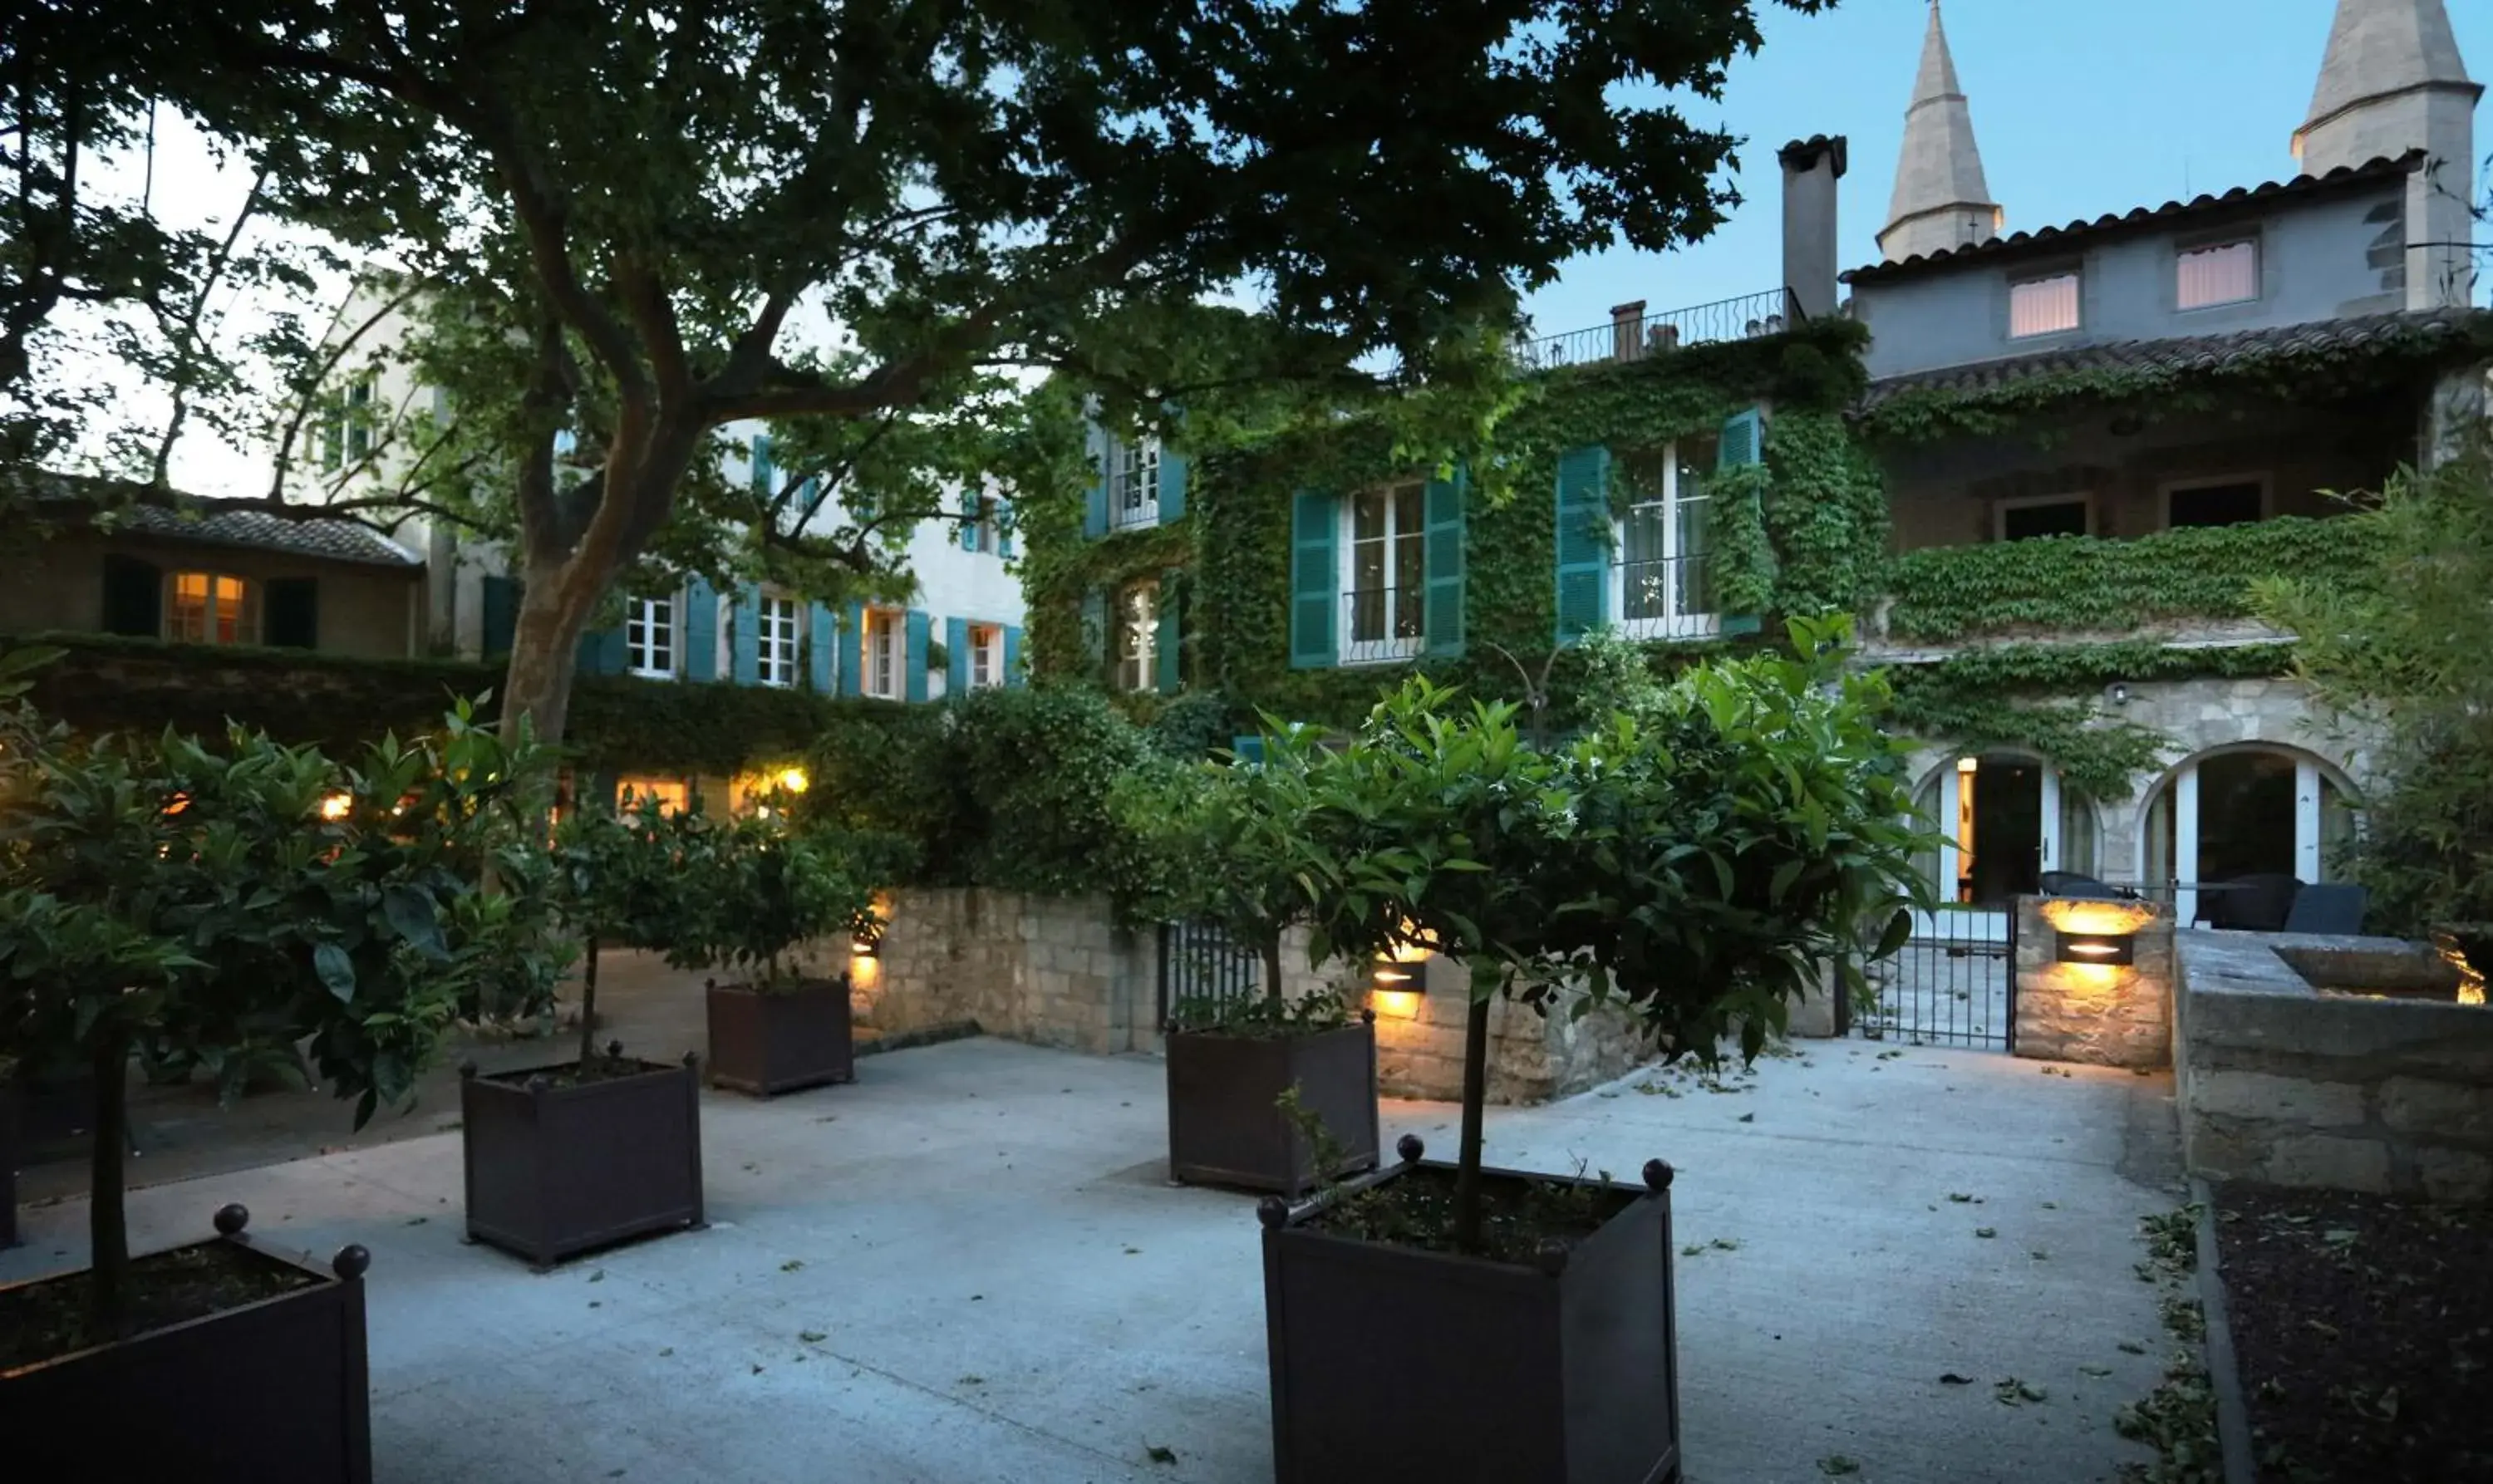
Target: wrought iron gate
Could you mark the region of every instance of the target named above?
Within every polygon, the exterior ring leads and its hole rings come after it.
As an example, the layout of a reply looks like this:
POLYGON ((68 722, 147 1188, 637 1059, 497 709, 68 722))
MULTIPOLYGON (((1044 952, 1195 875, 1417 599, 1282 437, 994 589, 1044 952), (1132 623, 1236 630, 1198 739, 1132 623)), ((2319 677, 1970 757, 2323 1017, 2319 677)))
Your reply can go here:
POLYGON ((2012 1050, 2015 1010, 2015 913, 2009 910, 1955 909, 1916 914, 1914 932, 1899 954, 1868 966, 1871 1001, 1849 1006, 1849 1030, 1864 1037, 1914 1044, 2012 1050))
POLYGON ((1260 992, 1261 966, 1256 953, 1237 943, 1218 926, 1196 919, 1161 923, 1158 937, 1157 1024, 1165 1025, 1182 1006, 1195 1012, 1209 1006, 1251 997, 1260 992))

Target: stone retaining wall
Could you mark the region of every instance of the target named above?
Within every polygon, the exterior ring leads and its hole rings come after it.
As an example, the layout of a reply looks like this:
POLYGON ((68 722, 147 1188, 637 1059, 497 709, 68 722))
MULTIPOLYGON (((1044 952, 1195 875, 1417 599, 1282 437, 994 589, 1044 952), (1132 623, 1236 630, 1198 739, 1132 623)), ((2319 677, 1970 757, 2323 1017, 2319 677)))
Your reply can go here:
POLYGON ((2322 994, 2278 954, 2315 949, 2354 965, 2353 954, 2377 955, 2383 974, 2432 964, 2424 946, 2396 940, 2193 931, 2178 935, 2178 1096, 2186 1162, 2193 1173, 2215 1179, 2411 1195, 2455 1203, 2493 1201, 2493 1008, 2430 1000, 2322 994))
POLYGON ((2016 1055, 2046 1060, 2135 1068, 2163 1068, 2171 1062, 2171 1004, 2175 931, 2169 909, 2143 903, 2099 903, 2073 899, 2023 897, 2017 901, 2014 1014, 2011 1047, 2016 1055), (2080 933, 2112 933, 2129 937, 2134 962, 2126 965, 2057 962, 2057 935, 2063 928, 2080 933))

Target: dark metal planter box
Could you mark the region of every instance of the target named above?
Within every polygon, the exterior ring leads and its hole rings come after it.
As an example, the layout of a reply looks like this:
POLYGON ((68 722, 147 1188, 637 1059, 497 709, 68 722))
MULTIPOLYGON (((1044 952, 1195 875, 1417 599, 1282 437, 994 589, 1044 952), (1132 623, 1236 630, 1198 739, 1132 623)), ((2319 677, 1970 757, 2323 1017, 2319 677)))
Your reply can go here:
POLYGON ((1373 1020, 1353 1024, 1297 1036, 1256 1037, 1170 1029, 1165 1036, 1171 1178, 1181 1181, 1270 1190, 1295 1195, 1316 1184, 1320 1175, 1373 1170, 1381 1159, 1373 1020), (1305 1138, 1276 1105, 1294 1084, 1305 1107, 1316 1113, 1349 1155, 1343 1171, 1317 1172, 1305 1138))
MULTIPOLYGON (((1681 1477, 1668 1166, 1648 1162, 1645 1187, 1609 1186, 1636 1199, 1592 1235, 1529 1266, 1384 1245, 1328 1233, 1307 1223, 1332 1201, 1420 1169, 1421 1141, 1406 1135, 1397 1147, 1404 1161, 1294 1207, 1269 1196, 1261 1204, 1277 1484, 1328 1484, 1332 1481, 1479 1481, 1499 1484, 1664 1484, 1681 1477)), ((1511 1172, 1487 1171, 1490 1180, 1526 1178, 1511 1172)))
POLYGON ((309 1287, 0 1375, 0 1433, 9 1477, 32 1480, 177 1480, 190 1484, 368 1484, 372 1477, 364 1274, 370 1257, 359 1245, 344 1248, 328 1267, 258 1245, 243 1233, 248 1212, 234 1204, 217 1213, 218 1240, 247 1249, 253 1261, 295 1267, 318 1280, 309 1287))
POLYGON ((527 1258, 541 1270, 577 1254, 654 1232, 704 1224, 698 1057, 688 1053, 678 1066, 646 1062, 641 1074, 572 1085, 557 1085, 541 1074, 522 1083, 477 1076, 472 1061, 461 1069, 467 1236, 527 1258))
POLYGON ((854 1082, 856 1077, 849 981, 809 979, 794 992, 766 993, 749 987, 706 985, 710 1084, 765 1096, 833 1083, 854 1082))

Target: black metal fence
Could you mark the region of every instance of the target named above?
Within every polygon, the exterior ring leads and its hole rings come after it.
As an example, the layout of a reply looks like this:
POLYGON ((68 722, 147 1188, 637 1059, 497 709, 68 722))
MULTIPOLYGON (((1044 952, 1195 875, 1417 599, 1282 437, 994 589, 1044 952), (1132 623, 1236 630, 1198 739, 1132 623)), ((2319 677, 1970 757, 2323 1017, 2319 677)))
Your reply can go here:
POLYGON ((1167 1025, 1175 1015, 1190 1021, 1218 1006, 1252 997, 1260 993, 1261 965, 1255 952, 1240 945, 1216 924, 1192 919, 1162 923, 1158 931, 1157 1024, 1167 1025))
POLYGON ((1342 594, 1343 617, 1341 655, 1345 663, 1359 664, 1407 658, 1422 651, 1425 630, 1425 590, 1418 588, 1367 588, 1342 594))
POLYGON ((1526 369, 1541 370, 1601 362, 1636 360, 1694 344, 1763 337, 1797 326, 1805 318, 1787 288, 1778 288, 1683 309, 1616 317, 1609 323, 1525 341, 1518 347, 1517 359, 1526 369))
POLYGON ((1921 914, 1914 934, 1896 956, 1868 966, 1871 1001, 1849 1005, 1848 1029, 1864 1037, 1910 1044, 2012 1050, 2015 1010, 2015 912, 2007 910, 1952 910, 1921 914))

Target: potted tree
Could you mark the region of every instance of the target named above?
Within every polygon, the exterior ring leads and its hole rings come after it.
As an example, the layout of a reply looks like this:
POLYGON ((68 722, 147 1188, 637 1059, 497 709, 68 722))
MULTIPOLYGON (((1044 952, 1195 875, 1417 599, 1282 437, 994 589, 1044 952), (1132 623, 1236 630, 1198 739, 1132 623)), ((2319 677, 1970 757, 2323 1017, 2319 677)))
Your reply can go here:
POLYGON ((310 1064, 368 1120, 382 1102, 402 1102, 443 1030, 471 1010, 484 988, 530 976, 550 986, 554 966, 534 950, 533 901, 514 894, 485 903, 471 890, 477 864, 489 854, 523 876, 528 845, 517 806, 540 768, 533 747, 505 748, 462 707, 439 737, 376 746, 345 775, 319 755, 235 730, 219 749, 175 736, 79 743, 50 734, 8 779, 6 875, 0 875, 0 1054, 76 1054, 96 1085, 88 1268, 0 1288, 0 1425, 13 1466, 30 1477, 370 1478, 362 1248, 348 1246, 324 1264, 256 1242, 238 1204, 215 1212, 213 1240, 134 1257, 127 1233, 123 1172, 127 1066, 140 1039, 181 1049, 231 1095, 262 1066, 310 1064))
POLYGON ((715 869, 712 826, 697 806, 669 814, 654 799, 624 815, 585 807, 572 811, 556 829, 551 880, 562 921, 584 947, 580 1047, 573 1060, 484 1075, 472 1060, 461 1066, 462 1129, 467 1238, 513 1252, 542 1270, 573 1256, 634 1237, 704 1224, 698 1056, 688 1052, 679 1063, 653 1062, 627 1054, 619 1040, 597 1046, 596 992, 601 949, 613 945, 667 951, 676 943, 697 884, 715 869))
POLYGON ((1136 772, 1115 798, 1118 815, 1153 864, 1154 889, 1140 905, 1155 916, 1194 918, 1218 929, 1223 939, 1254 954, 1260 967, 1260 994, 1172 1002, 1164 1028, 1171 1178, 1297 1194, 1323 1178, 1375 1167, 1380 1151, 1373 1012, 1351 1015, 1343 995, 1331 988, 1289 998, 1282 991, 1283 942, 1292 928, 1310 923, 1316 903, 1333 887, 1335 861, 1304 828, 1309 803, 1308 761, 1317 750, 1310 728, 1268 725, 1260 760, 1201 763, 1161 773, 1136 772), (1295 1118, 1281 1105, 1291 1093, 1295 1118))
POLYGON ((741 976, 734 983, 706 983, 711 1083, 762 1097, 856 1078, 850 981, 846 973, 827 978, 805 974, 794 955, 802 943, 835 936, 842 945, 880 933, 871 890, 828 836, 792 830, 773 817, 745 817, 717 829, 707 867, 694 886, 695 905, 669 960, 684 967, 735 969, 741 976))
POLYGON ((1913 846, 1892 744, 1875 725, 1878 682, 1844 677, 1822 651, 1842 631, 1801 624, 1804 660, 1768 657, 1697 668, 1658 695, 1647 714, 1613 716, 1560 749, 1534 749, 1517 735, 1512 705, 1453 709, 1453 696, 1416 678, 1377 709, 1353 748, 1313 764, 1307 828, 1338 860, 1338 886, 1319 907, 1317 943, 1359 952, 1383 948, 1418 931, 1467 968, 1470 985, 1460 1135, 1456 1162, 1428 1161, 1417 1138, 1401 1141, 1399 1162, 1294 1205, 1270 1197, 1261 1204, 1277 1473, 1284 1483, 1346 1477, 1452 1477, 1635 1484, 1678 1477, 1679 1448, 1667 1163, 1648 1160, 1640 1185, 1482 1168, 1490 1002, 1510 994, 1547 1014, 1621 1006, 1670 1055, 1712 1059, 1728 1034, 1752 1056, 1828 961, 1858 981, 1858 923, 1885 924, 1877 950, 1892 951, 1908 928, 1913 846))

